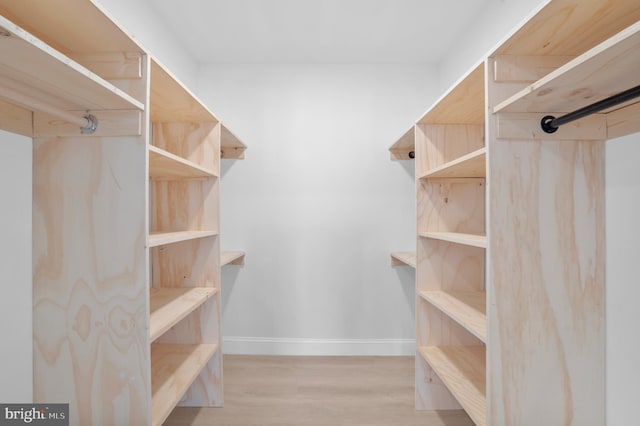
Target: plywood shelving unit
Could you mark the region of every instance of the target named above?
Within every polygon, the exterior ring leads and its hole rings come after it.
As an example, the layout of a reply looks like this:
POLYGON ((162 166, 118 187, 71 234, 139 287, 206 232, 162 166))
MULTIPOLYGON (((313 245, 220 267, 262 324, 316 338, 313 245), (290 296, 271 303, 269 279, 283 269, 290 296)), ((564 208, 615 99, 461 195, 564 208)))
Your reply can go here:
POLYGON ((70 402, 70 424, 162 424, 175 405, 218 406, 223 405, 220 317, 219 176, 221 151, 227 149, 233 158, 243 157, 246 146, 164 67, 124 32, 97 3, 90 0, 60 0, 52 3, 29 0, 0 0, 0 128, 33 137, 33 245, 34 403, 70 402), (78 123, 88 111, 100 120, 95 134, 81 134, 78 123))
POLYGON ((242 251, 223 251, 221 254, 221 266, 230 265, 243 265, 244 261, 245 253, 242 251))
POLYGON ((539 125, 544 115, 560 116, 631 88, 640 85, 640 8, 635 0, 552 0, 544 2, 527 20, 453 85, 417 122, 414 133, 417 192, 417 254, 416 269, 417 305, 416 408, 443 410, 463 407, 477 425, 550 424, 604 424, 604 144, 607 139, 640 131, 640 99, 635 99, 560 127, 556 133, 546 134, 539 125))
POLYGON ((391 258, 392 266, 409 266, 415 269, 416 263, 416 259, 415 252, 391 252, 391 258))

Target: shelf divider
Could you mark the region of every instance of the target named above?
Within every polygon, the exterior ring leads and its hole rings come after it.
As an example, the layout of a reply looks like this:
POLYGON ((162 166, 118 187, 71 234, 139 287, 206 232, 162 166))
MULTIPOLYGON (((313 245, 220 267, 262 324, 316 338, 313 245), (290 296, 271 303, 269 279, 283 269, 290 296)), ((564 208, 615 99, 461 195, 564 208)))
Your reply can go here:
POLYGON ((161 425, 166 419, 187 390, 203 369, 218 350, 218 344, 177 344, 153 343, 151 349, 152 425, 161 425))
POLYGON ((218 289, 211 287, 192 287, 188 288, 181 287, 177 288, 150 288, 150 341, 153 342, 161 335, 188 315, 204 303, 216 293, 218 289))
POLYGON ((173 243, 214 236, 218 234, 216 231, 187 231, 169 232, 153 231, 149 233, 148 242, 149 247, 153 247, 173 243))
POLYGON ((487 244, 487 240, 485 235, 480 235, 464 233, 450 232, 422 232, 418 235, 425 238, 434 239, 456 243, 471 246, 482 248, 486 248, 487 244))
POLYGON ((454 291, 428 290, 419 293, 422 298, 451 318, 483 342, 486 343, 487 337, 486 308, 486 293, 475 291, 454 291))
POLYGON ((181 179, 202 178, 217 177, 216 173, 211 170, 152 145, 149 145, 149 174, 151 178, 160 179, 181 179))
POLYGON ((431 367, 475 423, 477 426, 486 425, 486 378, 485 374, 486 368, 486 352, 484 346, 449 346, 443 347, 433 346, 419 347, 419 353, 431 367))

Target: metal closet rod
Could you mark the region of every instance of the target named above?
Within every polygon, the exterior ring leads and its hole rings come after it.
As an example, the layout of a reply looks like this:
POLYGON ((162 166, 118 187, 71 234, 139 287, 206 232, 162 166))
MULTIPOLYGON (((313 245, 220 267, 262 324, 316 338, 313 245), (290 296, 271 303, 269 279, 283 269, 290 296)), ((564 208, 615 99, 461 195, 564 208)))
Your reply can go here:
POLYGON ((541 128, 547 133, 553 133, 558 130, 559 126, 579 119, 617 105, 626 102, 635 98, 640 97, 640 86, 635 87, 592 104, 557 118, 550 115, 543 117, 541 121, 541 128))
POLYGON ((0 98, 3 98, 32 110, 47 113, 68 122, 79 126, 82 134, 92 134, 97 130, 98 124, 98 120, 94 115, 87 113, 81 117, 67 111, 62 110, 45 102, 24 94, 5 86, 0 86, 0 98))

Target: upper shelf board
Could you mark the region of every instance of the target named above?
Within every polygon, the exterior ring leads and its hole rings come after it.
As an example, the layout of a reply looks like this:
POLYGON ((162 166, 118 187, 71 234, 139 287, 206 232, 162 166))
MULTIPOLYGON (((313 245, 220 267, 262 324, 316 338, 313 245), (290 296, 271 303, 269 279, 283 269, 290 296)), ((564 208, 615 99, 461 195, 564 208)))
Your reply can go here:
POLYGON ((534 112, 541 113, 570 112, 634 87, 640 84, 640 25, 640 21, 631 26, 564 65, 496 106, 493 112, 534 112))
POLYGON ((391 252, 391 266, 409 266, 415 269, 416 265, 416 252, 391 252))
MULTIPOLYGON (((0 94, 4 86, 20 95, 62 110, 71 111, 133 109, 144 110, 144 105, 113 85, 64 55, 4 17, 0 15, 0 94)), ((12 101, 29 109, 33 108, 18 101, 12 101)))
POLYGON ((201 122, 218 123, 219 121, 211 111, 184 86, 163 66, 155 59, 155 58, 151 58, 151 83, 150 106, 150 116, 152 122, 188 122, 197 123, 201 122))
POLYGON ((221 251, 221 266, 230 265, 244 265, 245 252, 241 251, 221 251))
POLYGON ((410 157, 410 153, 415 152, 415 127, 413 126, 402 136, 389 148, 391 160, 409 160, 413 158, 410 157))
POLYGON ((486 177, 486 146, 475 151, 433 169, 419 178, 423 179, 462 178, 482 178, 486 177))
POLYGON ((423 232, 419 234, 422 237, 444 241, 481 248, 486 248, 487 244, 487 239, 485 235, 480 235, 463 233, 453 232, 423 232))
POLYGON ((485 98, 484 93, 485 89, 484 76, 484 60, 473 68, 455 84, 452 88, 433 104, 433 106, 418 120, 418 124, 476 124, 483 125, 485 121, 485 98))
POLYGON ((222 125, 221 130, 221 158, 226 159, 244 159, 245 155, 246 145, 234 134, 224 125, 222 125))
POLYGON ((187 179, 215 177, 216 175, 213 171, 200 166, 192 162, 154 146, 149 145, 149 174, 151 178, 160 179, 187 179))

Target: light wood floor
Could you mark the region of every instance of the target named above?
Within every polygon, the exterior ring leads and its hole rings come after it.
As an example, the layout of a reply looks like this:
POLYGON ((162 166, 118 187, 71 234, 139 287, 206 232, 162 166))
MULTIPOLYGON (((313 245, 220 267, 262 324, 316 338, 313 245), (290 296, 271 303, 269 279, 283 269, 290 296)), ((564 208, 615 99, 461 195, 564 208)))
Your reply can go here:
POLYGON ((225 355, 224 360, 224 385, 225 403, 223 408, 176 408, 166 422, 166 426, 206 425, 305 426, 363 425, 408 426, 412 425, 435 426, 472 426, 472 422, 463 411, 418 412, 414 410, 414 357, 302 357, 225 355))

